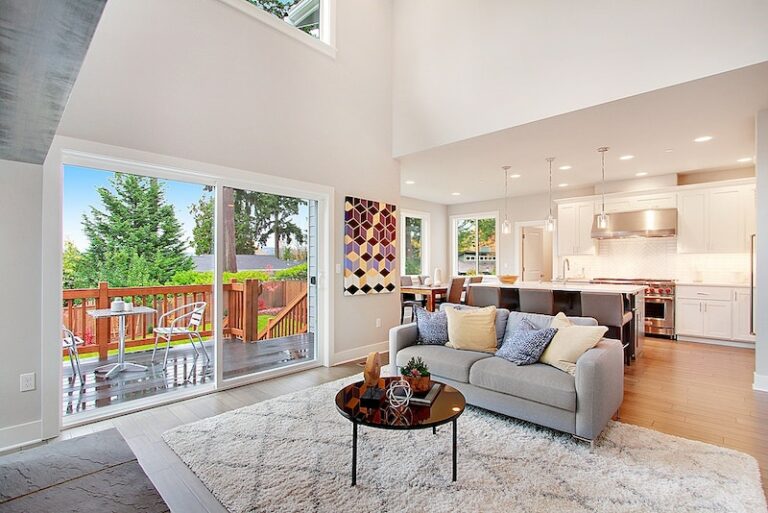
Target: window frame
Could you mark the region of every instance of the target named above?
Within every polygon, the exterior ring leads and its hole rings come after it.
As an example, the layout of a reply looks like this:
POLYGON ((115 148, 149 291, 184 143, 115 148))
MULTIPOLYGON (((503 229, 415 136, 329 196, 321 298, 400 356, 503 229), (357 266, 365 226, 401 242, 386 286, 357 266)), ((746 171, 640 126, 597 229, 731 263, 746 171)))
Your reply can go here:
POLYGON ((422 243, 421 260, 421 275, 430 275, 429 268, 430 270, 430 214, 427 212, 403 209, 401 210, 400 219, 401 227, 400 231, 401 235, 400 254, 400 270, 401 276, 408 276, 405 271, 406 259, 406 245, 405 234, 406 218, 420 219, 422 222, 421 245, 422 243))
POLYGON ((319 37, 315 37, 284 21, 276 16, 245 0, 218 0, 226 5, 262 22, 274 29, 328 56, 335 59, 337 50, 336 49, 335 26, 336 0, 320 0, 320 16, 319 37))
POLYGON ((475 268, 478 276, 498 276, 499 272, 500 255, 499 220, 499 211, 490 211, 488 212, 470 213, 450 216, 450 234, 451 238, 450 245, 450 267, 452 276, 460 276, 458 270, 458 253, 457 226, 458 222, 466 220, 494 219, 495 225, 495 239, 496 243, 495 262, 495 273, 491 275, 484 275, 479 272, 479 266, 482 260, 477 253, 475 260, 475 268))

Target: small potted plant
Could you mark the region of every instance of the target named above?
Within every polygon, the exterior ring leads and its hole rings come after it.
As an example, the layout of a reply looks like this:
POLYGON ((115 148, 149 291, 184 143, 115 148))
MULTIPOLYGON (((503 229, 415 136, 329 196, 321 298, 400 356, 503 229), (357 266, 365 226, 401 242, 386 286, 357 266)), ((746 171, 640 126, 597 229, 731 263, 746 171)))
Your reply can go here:
POLYGON ((431 386, 431 377, 428 366, 421 357, 413 357, 408 361, 406 365, 401 368, 401 373, 403 377, 410 385, 414 393, 424 393, 430 390, 431 386))

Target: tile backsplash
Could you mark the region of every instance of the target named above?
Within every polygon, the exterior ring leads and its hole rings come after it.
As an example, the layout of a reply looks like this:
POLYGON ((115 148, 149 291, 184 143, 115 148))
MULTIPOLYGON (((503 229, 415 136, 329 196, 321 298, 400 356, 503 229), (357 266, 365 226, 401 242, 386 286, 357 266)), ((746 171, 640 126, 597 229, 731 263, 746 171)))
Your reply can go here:
MULTIPOLYGON (((749 253, 727 254, 677 254, 677 239, 667 238, 656 239, 622 239, 597 241, 597 251, 595 256, 568 256, 571 266, 570 277, 583 273, 588 278, 604 277, 621 278, 675 279, 682 282, 745 284, 749 278, 749 253)), ((558 269, 562 269, 562 258, 558 258, 558 269)))

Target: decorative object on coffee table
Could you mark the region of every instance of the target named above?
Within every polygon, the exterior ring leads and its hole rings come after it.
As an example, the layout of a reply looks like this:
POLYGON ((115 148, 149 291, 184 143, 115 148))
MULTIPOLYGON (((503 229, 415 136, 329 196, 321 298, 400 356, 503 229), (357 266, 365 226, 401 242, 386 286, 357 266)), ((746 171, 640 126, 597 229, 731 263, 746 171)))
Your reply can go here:
POLYGON ((389 406, 394 408, 403 407, 407 407, 412 396, 413 392, 412 388, 407 380, 401 379, 389 381, 386 394, 389 406))
POLYGON ((421 357, 413 357, 408 361, 406 365, 401 368, 401 373, 405 381, 407 381, 413 390, 413 392, 418 394, 428 392, 431 388, 431 375, 428 367, 421 357))
POLYGON ((360 399, 362 404, 368 407, 375 407, 379 405, 383 399, 385 393, 383 389, 379 387, 380 372, 381 370, 380 356, 378 352, 370 352, 367 358, 364 371, 364 381, 366 388, 360 399))
POLYGON ((380 379, 387 391, 387 399, 378 407, 366 407, 360 400, 361 395, 365 392, 366 386, 362 380, 346 386, 336 394, 335 403, 340 414, 352 422, 353 426, 352 449, 352 486, 356 486, 357 460, 358 425, 394 430, 410 430, 432 428, 435 435, 437 426, 452 423, 452 480, 456 482, 457 474, 457 419, 464 412, 466 400, 459 390, 444 384, 440 392, 431 405, 403 404, 402 399, 396 392, 401 387, 409 387, 401 377, 386 377, 380 379), (390 390, 394 399, 394 403, 390 402, 390 390))
POLYGON ((347 196, 345 200, 344 275, 344 294, 349 296, 392 292, 396 290, 396 274, 397 253, 396 249, 397 231, 396 225, 397 219, 396 206, 392 204, 347 196))

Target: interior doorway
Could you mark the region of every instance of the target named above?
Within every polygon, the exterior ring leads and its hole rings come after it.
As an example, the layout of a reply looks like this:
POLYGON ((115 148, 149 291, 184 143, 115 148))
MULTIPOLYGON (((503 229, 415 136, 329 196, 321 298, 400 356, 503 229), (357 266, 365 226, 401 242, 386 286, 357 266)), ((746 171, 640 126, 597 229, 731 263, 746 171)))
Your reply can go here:
POLYGON ((552 246, 553 234, 545 229, 542 223, 525 224, 518 227, 517 237, 519 241, 519 273, 521 281, 526 282, 551 281, 552 277, 553 250, 552 246))

